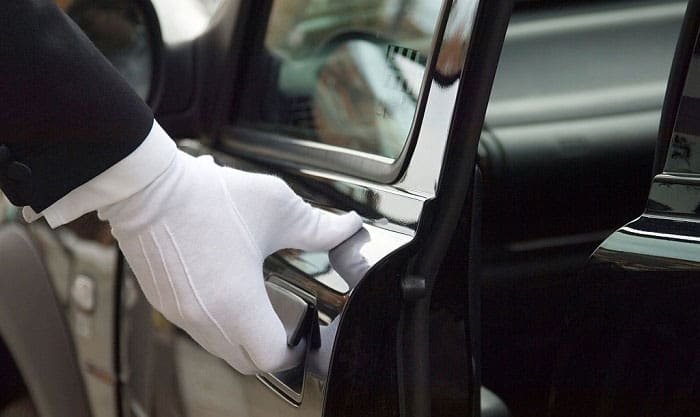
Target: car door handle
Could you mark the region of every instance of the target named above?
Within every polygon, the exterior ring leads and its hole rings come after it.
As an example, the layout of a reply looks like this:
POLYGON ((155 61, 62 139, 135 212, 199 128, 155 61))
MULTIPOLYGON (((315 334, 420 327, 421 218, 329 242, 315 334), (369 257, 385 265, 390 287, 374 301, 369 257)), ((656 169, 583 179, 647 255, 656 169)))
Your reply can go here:
POLYGON ((268 295, 274 310, 284 325, 287 335, 287 342, 290 347, 297 346, 303 337, 308 337, 307 341, 312 349, 318 349, 320 346, 320 332, 317 314, 314 305, 293 292, 292 290, 284 287, 276 281, 267 280, 265 284, 268 295))
POLYGON ((290 347, 298 346, 303 338, 306 338, 305 353, 301 363, 294 368, 272 374, 266 373, 257 375, 259 380, 284 399, 297 406, 301 403, 303 396, 307 356, 310 349, 319 349, 321 341, 318 314, 314 305, 314 298, 288 283, 278 276, 272 274, 267 277, 265 287, 274 310, 282 322, 287 334, 287 342, 290 347))

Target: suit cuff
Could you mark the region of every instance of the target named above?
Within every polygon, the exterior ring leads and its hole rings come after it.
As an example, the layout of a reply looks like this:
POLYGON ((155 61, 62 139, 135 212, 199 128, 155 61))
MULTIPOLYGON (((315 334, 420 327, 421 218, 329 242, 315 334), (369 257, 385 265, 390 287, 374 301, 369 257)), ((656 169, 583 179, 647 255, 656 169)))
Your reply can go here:
POLYGON ((172 162, 177 152, 177 148, 174 142, 154 119, 152 129, 144 141, 129 155, 86 183, 74 189, 42 212, 37 213, 29 206, 23 208, 23 216, 28 223, 44 217, 52 228, 68 223, 87 213, 112 204, 127 198, 144 188, 156 179, 172 162))

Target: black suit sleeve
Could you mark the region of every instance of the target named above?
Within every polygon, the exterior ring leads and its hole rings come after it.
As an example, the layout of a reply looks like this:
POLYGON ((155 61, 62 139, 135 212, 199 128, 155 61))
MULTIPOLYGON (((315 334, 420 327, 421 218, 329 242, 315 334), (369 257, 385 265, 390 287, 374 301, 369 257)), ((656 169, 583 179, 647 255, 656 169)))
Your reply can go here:
POLYGON ((14 0, 5 2, 0 9, 0 149, 4 144, 10 161, 4 165, 0 154, 0 186, 14 204, 20 206, 30 205, 38 214, 69 192, 93 178, 134 151, 147 136, 153 124, 153 116, 150 110, 75 24, 50 0, 14 0), (16 173, 24 165, 32 171, 29 177, 16 173))

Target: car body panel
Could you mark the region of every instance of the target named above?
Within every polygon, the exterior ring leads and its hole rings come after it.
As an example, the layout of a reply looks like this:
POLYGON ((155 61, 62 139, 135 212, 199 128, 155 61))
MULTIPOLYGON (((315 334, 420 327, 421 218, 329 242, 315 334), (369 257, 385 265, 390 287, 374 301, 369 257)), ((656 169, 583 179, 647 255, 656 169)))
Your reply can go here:
MULTIPOLYGON (((564 334, 554 389, 561 393, 552 404, 552 415, 589 415, 597 411, 598 415, 634 416, 639 414, 684 416, 695 415, 700 407, 696 394, 698 326, 700 319, 697 302, 700 291, 697 276, 700 259, 698 255, 698 235, 696 175, 700 167, 694 155, 694 137, 698 120, 694 105, 700 78, 697 68, 696 42, 681 41, 674 60, 687 64, 675 65, 669 85, 673 88, 682 89, 683 93, 668 92, 681 104, 664 107, 666 123, 674 123, 673 134, 661 127, 659 141, 668 142, 666 162, 661 173, 654 177, 644 213, 609 236, 593 254, 588 264, 574 282, 578 292, 572 300, 571 322, 564 334)), ((682 36, 697 39, 700 19, 700 1, 689 1, 682 36)))

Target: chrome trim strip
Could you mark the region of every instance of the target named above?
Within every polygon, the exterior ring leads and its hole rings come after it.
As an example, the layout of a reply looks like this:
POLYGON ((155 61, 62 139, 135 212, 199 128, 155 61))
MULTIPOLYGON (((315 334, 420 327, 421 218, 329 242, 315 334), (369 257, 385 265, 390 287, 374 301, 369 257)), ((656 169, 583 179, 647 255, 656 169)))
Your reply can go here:
POLYGON ((695 237, 689 236, 664 233, 645 231, 626 226, 619 229, 620 232, 626 232, 633 235, 654 237, 657 238, 669 239, 687 242, 700 242, 700 237, 695 237))

